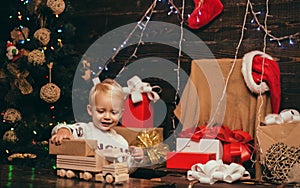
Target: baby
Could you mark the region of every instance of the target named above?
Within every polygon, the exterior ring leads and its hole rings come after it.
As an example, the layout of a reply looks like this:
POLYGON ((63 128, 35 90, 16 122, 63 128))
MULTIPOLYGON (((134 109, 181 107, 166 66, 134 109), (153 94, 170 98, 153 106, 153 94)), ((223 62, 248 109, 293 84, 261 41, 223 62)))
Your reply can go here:
MULTIPOLYGON (((123 152, 131 151, 130 161, 137 164, 141 163, 144 157, 144 153, 142 148, 133 146, 128 146, 128 142, 112 128, 117 125, 123 113, 124 98, 125 98, 122 87, 115 81, 111 79, 106 79, 102 82, 97 84, 91 88, 89 96, 89 103, 87 106, 87 113, 92 117, 92 122, 86 123, 79 122, 74 124, 67 125, 65 124, 61 124, 57 125, 53 128, 52 133, 51 142, 57 144, 61 144, 63 139, 82 139, 97 140, 99 150, 111 148, 119 148, 123 152)), ((133 166, 135 164, 129 164, 129 166, 133 166)))

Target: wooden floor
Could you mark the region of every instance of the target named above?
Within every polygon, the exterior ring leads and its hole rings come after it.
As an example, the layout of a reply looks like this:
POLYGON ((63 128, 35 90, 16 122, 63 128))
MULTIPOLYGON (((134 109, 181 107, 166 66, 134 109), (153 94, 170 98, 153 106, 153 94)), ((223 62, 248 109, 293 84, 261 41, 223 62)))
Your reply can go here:
MULTIPOLYGON (((208 187, 212 188, 216 187, 221 188, 241 188, 267 187, 271 188, 296 187, 295 185, 274 185, 266 183, 254 182, 256 181, 240 182, 240 181, 230 184, 220 182, 210 185, 195 183, 188 181, 182 171, 177 173, 174 172, 172 173, 165 172, 164 176, 156 178, 147 179, 135 178, 130 178, 130 180, 122 185, 116 185, 104 184, 100 182, 87 181, 76 179, 70 179, 60 178, 56 176, 56 171, 49 169, 38 169, 27 167, 22 166, 6 165, 0 165, 1 172, 0 179, 0 187, 17 188, 34 188, 53 187, 58 188, 67 187, 81 187, 85 188, 104 187, 144 188, 157 187, 200 187, 208 187)), ((162 176, 164 172, 160 172, 162 176)))

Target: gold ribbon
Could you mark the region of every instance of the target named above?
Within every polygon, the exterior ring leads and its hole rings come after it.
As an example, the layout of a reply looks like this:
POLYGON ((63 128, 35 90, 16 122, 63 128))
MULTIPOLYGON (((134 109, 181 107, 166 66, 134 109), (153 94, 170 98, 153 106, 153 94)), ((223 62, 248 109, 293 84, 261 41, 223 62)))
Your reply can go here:
POLYGON ((162 136, 159 131, 160 130, 154 129, 150 129, 152 130, 145 130, 138 133, 137 138, 137 145, 140 147, 151 147, 161 143, 163 140, 162 136))
POLYGON ((158 129, 149 129, 151 130, 147 130, 139 132, 137 136, 137 141, 136 146, 141 147, 146 149, 144 150, 146 155, 145 163, 156 164, 163 162, 166 160, 166 155, 169 150, 169 149, 168 145, 164 144, 163 141, 163 137, 158 129))

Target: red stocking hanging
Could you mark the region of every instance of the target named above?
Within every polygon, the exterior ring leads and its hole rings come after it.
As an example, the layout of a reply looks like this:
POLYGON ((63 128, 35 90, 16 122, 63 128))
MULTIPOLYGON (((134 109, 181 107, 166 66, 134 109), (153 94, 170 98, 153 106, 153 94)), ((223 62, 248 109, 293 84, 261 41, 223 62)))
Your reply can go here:
POLYGON ((222 12, 223 8, 223 6, 220 0, 194 0, 195 8, 191 14, 189 16, 187 20, 188 24, 188 26, 192 29, 198 29, 202 27, 207 24, 222 12))

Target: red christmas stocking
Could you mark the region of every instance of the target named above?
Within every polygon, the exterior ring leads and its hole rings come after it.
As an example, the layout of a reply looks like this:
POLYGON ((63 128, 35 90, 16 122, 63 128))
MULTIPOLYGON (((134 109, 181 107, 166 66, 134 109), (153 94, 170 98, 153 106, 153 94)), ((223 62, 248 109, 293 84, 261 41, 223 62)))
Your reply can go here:
POLYGON ((188 24, 188 26, 192 29, 198 29, 202 27, 207 24, 222 12, 223 8, 223 6, 220 0, 194 0, 195 8, 191 14, 189 16, 187 20, 188 24))
POLYGON ((272 112, 277 114, 279 113, 281 97, 280 75, 280 70, 278 64, 273 60, 269 60, 271 59, 264 58, 258 55, 256 55, 253 59, 252 66, 253 73, 252 71, 253 80, 257 83, 257 84, 261 82, 261 76, 262 76, 262 81, 266 82, 270 89, 272 112), (261 75, 262 73, 262 63, 264 66, 264 71, 263 76, 261 75))

